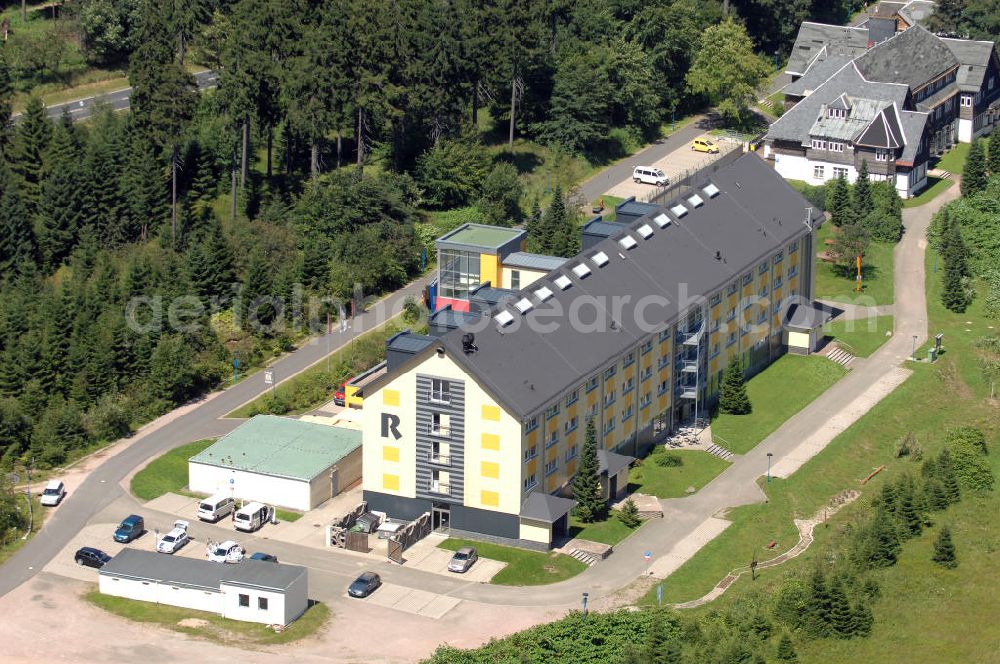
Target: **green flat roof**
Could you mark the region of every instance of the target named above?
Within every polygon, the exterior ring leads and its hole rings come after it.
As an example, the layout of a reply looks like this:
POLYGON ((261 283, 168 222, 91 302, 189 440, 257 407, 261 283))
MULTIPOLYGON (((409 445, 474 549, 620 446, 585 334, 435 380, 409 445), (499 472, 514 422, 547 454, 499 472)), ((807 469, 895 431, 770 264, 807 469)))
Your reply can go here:
POLYGON ((200 453, 190 458, 191 462, 307 481, 312 479, 362 445, 362 431, 302 421, 290 418, 270 415, 258 415, 249 420, 200 453))
POLYGON ((498 249, 509 242, 524 234, 524 230, 477 224, 465 224, 454 231, 439 238, 438 242, 454 243, 491 249, 498 249))

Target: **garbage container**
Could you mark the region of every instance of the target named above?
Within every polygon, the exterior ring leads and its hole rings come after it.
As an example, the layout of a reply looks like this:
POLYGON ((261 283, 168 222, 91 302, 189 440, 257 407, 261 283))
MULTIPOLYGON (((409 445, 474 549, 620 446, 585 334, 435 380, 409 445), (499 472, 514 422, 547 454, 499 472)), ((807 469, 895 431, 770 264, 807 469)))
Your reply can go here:
POLYGON ((932 363, 936 361, 937 353, 937 348, 932 347, 928 349, 928 361, 932 363))

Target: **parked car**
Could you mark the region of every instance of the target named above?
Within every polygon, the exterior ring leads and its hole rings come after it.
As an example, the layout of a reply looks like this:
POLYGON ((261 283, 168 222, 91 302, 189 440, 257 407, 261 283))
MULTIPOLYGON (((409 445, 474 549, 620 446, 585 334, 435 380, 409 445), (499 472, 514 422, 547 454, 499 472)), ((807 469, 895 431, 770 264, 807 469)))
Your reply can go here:
POLYGON ((346 385, 348 381, 344 381, 334 392, 334 404, 338 406, 345 406, 346 392, 346 385))
POLYGON ((659 186, 665 186, 669 184, 669 180, 661 169, 650 166, 637 166, 633 172, 633 179, 635 183, 640 183, 651 184, 659 186))
POLYGON ((278 558, 274 555, 261 552, 254 552, 250 557, 251 560, 256 560, 268 562, 278 563, 278 558))
POLYGON ((692 150, 698 152, 711 153, 715 154, 720 152, 719 146, 713 141, 707 138, 697 138, 692 142, 691 147, 692 150))
POLYGON ((448 572, 465 573, 478 559, 477 550, 473 547, 462 547, 455 552, 448 564, 448 572))
POLYGON ((101 569, 106 563, 110 561, 112 557, 106 553, 98 549, 91 547, 83 547, 77 550, 74 557, 76 564, 101 569))
POLYGON ((174 522, 174 528, 162 537, 157 544, 157 551, 163 553, 172 554, 181 548, 189 542, 188 530, 189 522, 182 520, 178 520, 174 522))
POLYGON ((273 517, 273 509, 259 502, 252 502, 246 504, 235 512, 234 519, 234 525, 235 529, 247 532, 253 532, 259 529, 273 517))
POLYGON ((59 504, 65 495, 65 487, 63 482, 59 480, 50 480, 47 484, 41 495, 40 502, 42 506, 55 506, 59 504))
POLYGON ((132 514, 121 522, 113 537, 115 541, 121 543, 129 543, 136 539, 145 533, 144 520, 142 516, 132 514))
POLYGON ((199 503, 198 512, 198 518, 205 521, 216 522, 223 517, 232 513, 235 508, 235 502, 233 497, 227 493, 219 493, 205 499, 199 503))
POLYGON ((229 540, 220 543, 210 544, 208 550, 208 561, 226 563, 237 563, 243 560, 245 553, 241 546, 233 541, 229 540))
POLYGON ((362 598, 367 597, 381 585, 381 580, 379 575, 373 572, 364 572, 348 587, 348 594, 353 597, 362 598))

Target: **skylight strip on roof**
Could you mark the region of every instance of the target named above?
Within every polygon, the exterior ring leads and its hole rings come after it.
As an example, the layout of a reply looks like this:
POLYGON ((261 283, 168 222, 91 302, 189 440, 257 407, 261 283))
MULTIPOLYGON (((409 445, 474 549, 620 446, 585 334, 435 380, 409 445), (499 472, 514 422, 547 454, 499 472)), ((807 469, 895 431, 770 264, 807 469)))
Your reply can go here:
POLYGON ((524 297, 514 303, 516 309, 523 314, 526 313, 532 309, 533 305, 529 299, 524 297))
POLYGON ((624 235, 618 242, 623 248, 627 250, 633 248, 637 245, 637 241, 633 237, 629 235, 624 235))
POLYGON ((710 198, 712 198, 719 194, 720 191, 718 187, 712 183, 708 183, 703 189, 703 192, 710 198))
POLYGON ((705 202, 702 198, 696 194, 694 194, 687 198, 688 203, 694 208, 701 206, 705 202))
POLYGON ((590 257, 598 267, 602 267, 606 265, 609 261, 609 257, 606 253, 602 251, 598 251, 590 257))
POLYGON ((494 317, 499 327, 504 327, 510 324, 514 319, 513 315, 508 311, 502 311, 494 317))
POLYGON ((654 218, 654 222, 661 228, 665 228, 666 226, 670 225, 671 221, 669 217, 665 214, 661 213, 654 218))
POLYGON ((645 239, 647 239, 652 236, 653 232, 652 228, 648 224, 644 224, 636 229, 639 234, 645 239))
POLYGON ((572 268, 573 273, 578 277, 582 279, 589 275, 591 272, 590 268, 586 264, 580 263, 572 268))
POLYGON ((565 275, 560 275, 554 279, 554 284, 562 290, 566 290, 568 288, 572 285, 572 281, 565 275))
POLYGON ((543 286, 542 287, 534 291, 535 296, 539 299, 540 302, 544 302, 548 299, 553 296, 553 291, 547 287, 543 286))
POLYGON ((683 216, 687 214, 688 210, 682 204, 678 204, 670 208, 670 211, 675 214, 678 218, 682 218, 683 216))

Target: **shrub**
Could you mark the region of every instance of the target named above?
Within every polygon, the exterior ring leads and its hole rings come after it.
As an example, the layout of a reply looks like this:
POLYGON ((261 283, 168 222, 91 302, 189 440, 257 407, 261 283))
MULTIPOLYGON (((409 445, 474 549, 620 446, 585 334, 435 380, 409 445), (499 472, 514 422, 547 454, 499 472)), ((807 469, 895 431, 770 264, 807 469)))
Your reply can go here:
POLYGON ((431 209, 441 209, 463 206, 473 201, 479 192, 479 187, 488 171, 485 154, 477 142, 470 140, 450 140, 444 139, 418 157, 414 177, 415 181, 422 191, 424 203, 431 209))
POLYGON ((633 499, 628 498, 621 509, 617 511, 616 516, 623 525, 629 528, 636 528, 642 523, 639 515, 639 511, 633 499))
POLYGON ((661 467, 679 467, 683 465, 683 458, 676 454, 660 454, 655 457, 655 464, 661 467))

